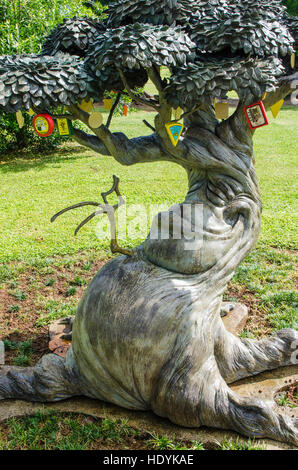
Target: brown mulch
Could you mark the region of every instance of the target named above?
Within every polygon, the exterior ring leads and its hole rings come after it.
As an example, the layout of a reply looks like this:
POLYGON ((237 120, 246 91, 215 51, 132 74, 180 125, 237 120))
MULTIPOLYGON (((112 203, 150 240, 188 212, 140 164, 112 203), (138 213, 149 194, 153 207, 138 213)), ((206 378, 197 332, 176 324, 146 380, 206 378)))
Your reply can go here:
POLYGON ((290 400, 294 405, 298 406, 298 385, 297 383, 290 386, 289 387, 286 391, 287 396, 288 400, 290 400))
POLYGON ((261 337, 270 334, 272 330, 272 326, 271 326, 266 314, 263 310, 260 304, 260 300, 256 298, 254 294, 248 290, 245 286, 237 285, 233 284, 228 286, 225 296, 227 298, 234 298, 241 303, 248 307, 249 315, 246 327, 244 328, 249 332, 253 332, 254 336, 261 337))
POLYGON ((275 400, 278 405, 278 406, 283 407, 294 408, 298 407, 298 382, 291 383, 292 381, 290 378, 289 380, 284 382, 289 383, 289 385, 281 389, 275 396, 275 400))
MULTIPOLYGON (((50 352, 48 346, 49 340, 48 336, 47 331, 43 333, 39 334, 32 335, 32 334, 26 331, 22 333, 13 333, 6 336, 6 340, 7 339, 12 342, 17 343, 23 342, 32 339, 32 351, 33 349, 32 362, 34 364, 39 361, 44 354, 48 354, 50 352)), ((5 365, 11 365, 18 354, 18 350, 5 349, 5 365)))
MULTIPOLYGON (((100 260, 93 263, 89 271, 86 271, 81 268, 85 261, 84 259, 68 266, 50 266, 50 274, 34 268, 31 268, 20 274, 17 280, 12 283, 9 281, 2 285, 0 291, 0 340, 7 339, 13 342, 23 342, 27 340, 32 340, 33 355, 29 364, 33 365, 39 360, 42 355, 49 352, 48 345, 49 339, 47 326, 36 326, 36 322, 44 312, 41 297, 66 303, 74 304, 78 303, 85 289, 98 270, 109 260, 104 261, 100 260), (25 294, 26 298, 20 301, 12 295, 17 291, 20 291, 25 294), (80 286, 71 283, 78 275, 85 283, 80 286), (67 297, 67 290, 70 286, 74 286, 77 291, 72 295, 67 297), (44 285, 48 279, 54 279, 54 284, 50 286, 44 285), (12 307, 19 306, 19 311, 12 311, 12 307)), ((15 350, 10 350, 6 348, 5 355, 5 363, 8 365, 12 364, 14 359, 19 352, 15 350)))

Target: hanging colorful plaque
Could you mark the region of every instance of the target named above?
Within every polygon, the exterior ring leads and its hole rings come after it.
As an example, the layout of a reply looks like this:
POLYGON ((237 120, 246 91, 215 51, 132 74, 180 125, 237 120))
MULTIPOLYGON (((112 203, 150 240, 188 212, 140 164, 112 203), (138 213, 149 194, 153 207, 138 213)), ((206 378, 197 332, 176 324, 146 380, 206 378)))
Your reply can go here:
POLYGON ((215 105, 215 110, 216 118, 219 119, 227 119, 229 116, 229 106, 228 102, 216 102, 215 105))
POLYGON ((33 127, 35 131, 39 136, 44 137, 50 136, 53 132, 54 128, 54 122, 52 118, 49 114, 38 114, 33 117, 33 122, 32 120, 33 127))
POLYGON ((57 118, 57 124, 59 135, 64 136, 72 135, 73 133, 73 128, 72 123, 69 119, 65 118, 57 118))
POLYGON ((184 128, 184 125, 177 122, 171 122, 166 124, 165 125, 165 126, 171 141, 174 146, 177 146, 179 140, 181 135, 184 128))
POLYGON ((113 105, 113 100, 109 98, 103 100, 104 104, 104 109, 107 110, 111 110, 113 105))
POLYGON ((261 101, 245 107, 244 110, 250 129, 254 130, 255 129, 269 124, 268 117, 266 111, 266 110, 262 101, 261 101))
POLYGON ((273 106, 270 107, 273 117, 276 118, 278 115, 284 103, 284 99, 281 100, 273 105, 273 106))
POLYGON ((93 107, 93 100, 91 99, 88 101, 84 100, 79 104, 78 105, 79 108, 88 113, 90 113, 92 111, 93 107))
POLYGON ((16 114, 16 118, 20 129, 24 127, 24 122, 25 124, 24 117, 21 111, 18 111, 16 114))
POLYGON ((89 116, 88 123, 90 127, 95 129, 101 126, 103 122, 103 115, 99 112, 94 112, 89 116))
POLYGON ((128 109, 127 105, 124 105, 123 108, 123 115, 126 116, 127 116, 128 110, 128 109))

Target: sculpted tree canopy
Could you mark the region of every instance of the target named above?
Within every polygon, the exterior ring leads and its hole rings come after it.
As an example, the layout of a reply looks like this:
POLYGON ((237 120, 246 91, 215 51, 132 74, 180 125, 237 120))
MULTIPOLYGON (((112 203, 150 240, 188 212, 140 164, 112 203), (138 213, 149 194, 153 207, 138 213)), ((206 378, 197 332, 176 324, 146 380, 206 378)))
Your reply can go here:
POLYGON ((135 81, 131 79, 130 87, 145 85, 148 78, 154 76, 154 81, 166 104, 188 110, 202 103, 211 103, 214 97, 225 97, 227 90, 236 90, 240 97, 244 99, 249 96, 260 97, 265 91, 272 92, 279 83, 279 78, 283 75, 282 60, 293 52, 294 37, 297 41, 298 19, 289 16, 278 1, 219 1, 188 1, 184 0, 140 1, 125 0, 110 2, 107 19, 101 22, 93 18, 80 18, 66 19, 45 39, 41 56, 26 56, 26 74, 21 64, 13 82, 10 74, 18 69, 17 56, 6 62, 5 57, 1 57, 1 109, 12 112, 34 105, 43 110, 48 107, 48 100, 40 86, 47 86, 55 93, 62 81, 68 78, 72 86, 62 86, 64 92, 59 99, 55 99, 56 104, 68 105, 78 86, 79 90, 88 75, 88 97, 97 99, 105 90, 124 89, 125 85, 119 73, 119 67, 126 79, 136 76, 135 81), (41 71, 46 66, 47 56, 56 56, 57 70, 47 76, 36 76, 35 67, 39 61, 41 71), (72 77, 72 69, 65 71, 66 54, 74 56, 73 65, 77 70, 76 77, 72 77), (160 80, 159 66, 170 68, 171 78, 167 81, 160 80), (29 91, 24 84, 25 80, 29 80, 29 91), (59 62, 62 70, 59 75, 59 62))
POLYGON ((292 364, 297 332, 291 329, 282 330, 275 336, 257 341, 239 338, 226 331, 220 316, 223 293, 236 268, 253 247, 259 234, 261 219, 261 201, 254 163, 253 138, 254 132, 245 115, 246 107, 258 103, 259 109, 271 107, 289 94, 297 77, 291 60, 297 40, 298 19, 289 16, 279 0, 116 0, 109 3, 106 19, 102 22, 86 18, 67 19, 53 31, 45 41, 41 55, 0 57, 0 108, 10 113, 32 109, 37 113, 53 114, 59 105, 65 106, 68 118, 86 123, 92 134, 75 128, 73 139, 103 155, 111 156, 124 165, 165 160, 181 165, 188 173, 189 189, 185 201, 156 216, 148 236, 142 245, 108 263, 93 279, 78 308, 74 323, 72 346, 65 361, 53 355, 45 356, 36 367, 21 373, 3 367, 0 379, 0 397, 44 401, 51 401, 82 394, 133 409, 148 409, 181 425, 198 427, 202 425, 234 430, 251 437, 268 437, 298 444, 297 427, 292 419, 277 412, 272 404, 255 399, 240 397, 229 388, 227 384, 263 371, 292 364), (113 133, 109 130, 113 109, 106 124, 95 125, 88 112, 80 106, 82 100, 100 100, 108 90, 128 94, 132 100, 150 106, 157 114, 152 135, 129 139, 122 132, 113 133), (236 91, 239 97, 238 107, 232 115, 222 120, 217 120, 213 100, 226 100, 228 91, 236 91), (172 111, 181 108, 184 131, 175 147, 166 128, 172 122, 172 111), (136 91, 151 79, 158 93, 151 98, 136 91), (162 220, 170 220, 168 237, 164 237, 162 220), (169 69, 169 78, 163 78, 161 66, 169 69), (183 226, 182 236, 177 237, 177 228, 183 226))

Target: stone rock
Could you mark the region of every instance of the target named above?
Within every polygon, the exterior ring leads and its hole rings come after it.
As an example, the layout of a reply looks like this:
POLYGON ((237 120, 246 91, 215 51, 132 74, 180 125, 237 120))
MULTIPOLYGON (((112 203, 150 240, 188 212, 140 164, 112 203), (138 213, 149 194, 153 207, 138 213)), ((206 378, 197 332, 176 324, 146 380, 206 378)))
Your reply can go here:
POLYGON ((227 307, 226 308, 227 314, 222 319, 223 322, 227 330, 231 333, 237 336, 245 327, 247 322, 248 316, 248 308, 243 304, 239 303, 223 302, 223 308, 227 307), (229 308, 233 305, 233 309, 229 308))
POLYGON ((53 353, 62 357, 65 357, 68 350, 72 342, 61 338, 62 336, 71 332, 71 326, 68 324, 64 324, 59 320, 58 320, 49 325, 49 335, 50 337, 49 348, 53 353))
POLYGON ((50 340, 52 340, 56 337, 65 334, 69 333, 71 330, 68 324, 61 323, 61 320, 56 320, 58 321, 55 321, 49 325, 49 334, 50 340))
POLYGON ((57 337, 55 338, 49 342, 49 348, 53 353, 62 357, 65 357, 68 350, 71 344, 71 342, 64 340, 59 337, 57 337))

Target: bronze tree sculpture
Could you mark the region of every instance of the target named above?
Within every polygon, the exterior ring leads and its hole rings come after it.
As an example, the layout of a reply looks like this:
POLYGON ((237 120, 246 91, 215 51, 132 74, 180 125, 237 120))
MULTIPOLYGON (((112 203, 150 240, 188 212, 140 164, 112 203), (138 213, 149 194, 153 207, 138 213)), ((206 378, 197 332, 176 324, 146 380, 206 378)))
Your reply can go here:
POLYGON ((244 108, 263 99, 266 109, 288 95, 296 75, 288 75, 284 67, 292 53, 297 31, 297 19, 288 17, 279 0, 117 0, 110 3, 107 20, 101 23, 93 20, 75 18, 58 27, 45 42, 42 56, 0 57, 0 107, 10 113, 31 108, 36 112, 51 112, 58 105, 66 105, 69 119, 80 120, 91 128, 92 135, 75 128, 73 137, 80 143, 103 155, 111 155, 122 165, 163 160, 177 163, 187 170, 189 189, 184 203, 169 208, 170 232, 166 240, 162 235, 162 213, 155 219, 150 233, 144 243, 129 254, 115 258, 101 269, 90 284, 78 308, 73 327, 72 347, 65 360, 54 355, 47 355, 33 368, 22 370, 3 368, 0 377, 0 397, 42 401, 54 401, 77 395, 83 395, 111 402, 130 409, 143 410, 152 409, 155 413, 183 426, 210 426, 237 431, 247 436, 272 438, 297 444, 298 435, 295 421, 275 411, 272 403, 237 396, 227 384, 263 371, 291 364, 298 335, 295 330, 286 329, 259 341, 238 338, 227 332, 220 317, 223 293, 236 268, 253 247, 258 237, 261 220, 261 199, 254 165, 253 134, 245 117, 244 108), (107 124, 93 129, 89 124, 89 113, 77 106, 82 99, 101 98, 105 90, 125 91, 132 99, 151 106, 156 112, 154 132, 149 136, 128 139, 123 133, 111 133, 107 124), (228 90, 236 90, 240 99, 237 109, 228 119, 217 121, 213 106, 214 98, 225 98, 228 90), (172 109, 182 108, 185 130, 176 148, 171 142, 165 126, 172 120, 172 109), (149 100, 136 94, 135 87, 143 86, 150 77, 159 95, 149 100), (175 235, 175 218, 196 230, 186 230, 179 239, 175 235), (160 66, 169 67, 170 79, 162 79, 160 66))

